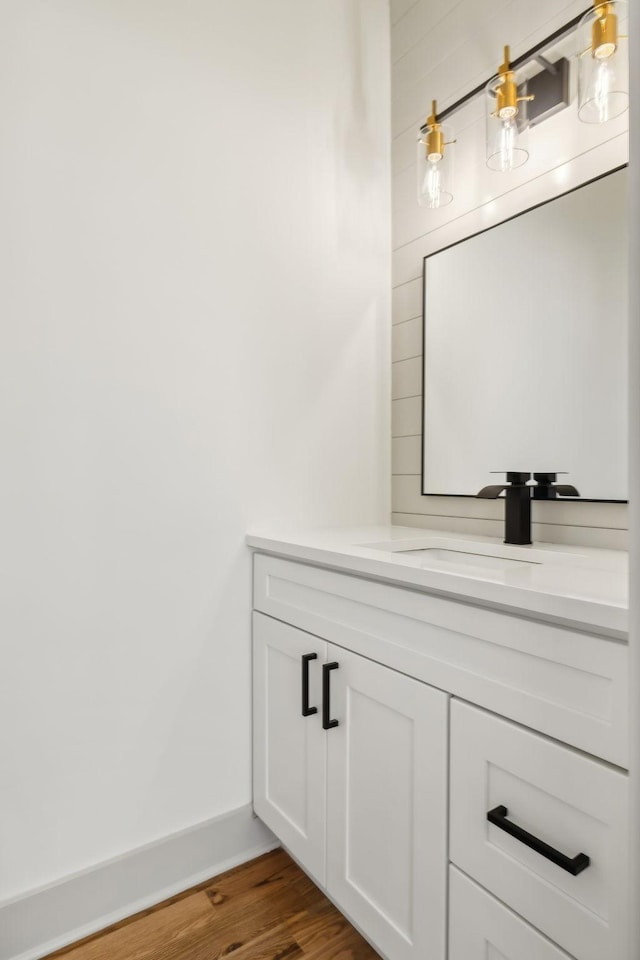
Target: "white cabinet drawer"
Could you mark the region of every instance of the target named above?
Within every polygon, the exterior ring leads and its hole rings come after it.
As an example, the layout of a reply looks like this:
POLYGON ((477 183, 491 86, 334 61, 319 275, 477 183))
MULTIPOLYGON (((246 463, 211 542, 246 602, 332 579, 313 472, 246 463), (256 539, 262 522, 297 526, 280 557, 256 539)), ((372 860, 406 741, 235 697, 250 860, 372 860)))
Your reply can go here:
POLYGON ((262 612, 497 713, 623 767, 628 765, 628 647, 623 643, 420 592, 259 554, 254 559, 254 607, 262 612))
POLYGON ((509 722, 456 700, 451 709, 451 772, 450 857, 453 862, 578 960, 615 960, 626 956, 628 782, 625 774, 509 722), (582 852, 591 859, 588 867, 575 876, 486 819, 489 811, 505 807, 508 821, 571 859, 582 852))
POLYGON ((450 867, 450 901, 449 960, 571 960, 568 954, 554 945, 519 917, 455 868, 450 867))

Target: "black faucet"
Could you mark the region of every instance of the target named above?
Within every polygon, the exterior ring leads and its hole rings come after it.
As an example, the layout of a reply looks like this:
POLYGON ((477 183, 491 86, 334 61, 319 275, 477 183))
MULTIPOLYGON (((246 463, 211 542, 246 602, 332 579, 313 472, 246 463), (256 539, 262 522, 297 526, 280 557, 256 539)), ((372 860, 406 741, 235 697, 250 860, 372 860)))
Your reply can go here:
POLYGON ((492 485, 485 487, 478 493, 477 497, 490 499, 499 497, 502 492, 506 490, 505 517, 505 544, 531 545, 531 499, 540 500, 548 500, 555 499, 559 496, 572 497, 580 497, 579 492, 573 485, 556 483, 557 473, 534 473, 535 486, 530 486, 526 483, 531 479, 531 473, 511 472, 506 473, 506 484, 492 485))
POLYGON ((477 498, 497 499, 502 492, 506 490, 505 517, 505 543, 509 544, 526 545, 531 544, 531 489, 526 482, 531 479, 531 473, 508 471, 506 475, 507 484, 492 485, 485 487, 478 492, 477 498))

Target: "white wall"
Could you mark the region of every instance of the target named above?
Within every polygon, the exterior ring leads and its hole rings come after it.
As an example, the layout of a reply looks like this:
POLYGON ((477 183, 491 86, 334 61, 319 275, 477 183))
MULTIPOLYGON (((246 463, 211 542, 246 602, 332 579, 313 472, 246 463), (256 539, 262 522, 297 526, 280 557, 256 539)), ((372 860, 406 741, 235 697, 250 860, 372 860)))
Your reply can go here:
POLYGON ((0 288, 3 601, 0 680, 0 899, 13 896, 248 802, 250 795, 250 559, 242 540, 247 529, 270 519, 315 523, 380 522, 388 517, 389 331, 388 3, 384 0, 25 0, 0 4, 0 288))
MULTIPOLYGON (((630 886, 629 903, 637 905, 640 900, 640 598, 636 586, 640 578, 640 502, 636 494, 640 486, 640 275, 637 267, 640 257, 640 99, 636 96, 631 97, 630 110, 630 302, 629 326, 630 330, 629 358, 630 394, 629 400, 630 480, 630 598, 629 693, 630 715, 630 886)), ((640 9, 635 2, 630 10, 631 64, 631 91, 638 91, 640 79, 640 9)), ((640 912, 636 909, 629 912, 631 917, 628 956, 623 960, 636 960, 640 953, 640 912)))
MULTIPOLYGON (((581 123, 570 108, 530 132, 531 157, 525 166, 507 176, 488 171, 485 167, 483 98, 472 101, 450 119, 455 138, 456 196, 450 205, 434 212, 418 207, 416 200, 415 140, 435 97, 442 111, 496 73, 505 42, 511 45, 513 60, 589 7, 584 0, 497 0, 489 7, 474 0, 462 0, 453 4, 440 0, 391 0, 392 104, 393 288, 392 462, 394 522, 500 536, 503 529, 503 503, 461 498, 422 498, 420 481, 422 386, 422 274, 425 255, 626 161, 628 115, 601 128, 581 123)), ((534 504, 534 538, 543 540, 622 548, 626 545, 627 506, 619 504, 534 504)))

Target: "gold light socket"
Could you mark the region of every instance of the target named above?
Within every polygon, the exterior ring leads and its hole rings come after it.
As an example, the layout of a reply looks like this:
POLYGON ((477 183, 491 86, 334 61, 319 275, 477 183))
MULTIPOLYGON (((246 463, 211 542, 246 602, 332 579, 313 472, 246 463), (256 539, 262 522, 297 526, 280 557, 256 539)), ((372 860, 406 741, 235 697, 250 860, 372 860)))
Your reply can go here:
POLYGON ((498 71, 498 83, 495 90, 496 98, 496 108, 495 115, 502 120, 512 120, 519 114, 519 102, 534 100, 533 96, 522 97, 518 95, 518 88, 515 73, 511 68, 510 57, 510 48, 507 44, 504 48, 504 61, 498 71))
POLYGON ((614 11, 613 4, 608 2, 603 3, 595 0, 595 6, 596 18, 592 26, 592 55, 594 59, 602 60, 607 59, 614 55, 618 46, 618 19, 614 11))
POLYGON ((444 153, 444 135, 439 124, 429 130, 426 140, 426 150, 427 158, 432 162, 441 159, 444 153))
POLYGON ((439 160, 443 157, 445 144, 443 130, 437 118, 437 103, 434 99, 432 102, 432 113, 427 119, 426 123, 427 129, 426 142, 426 157, 431 162, 435 162, 439 160))
POLYGON ((498 87, 496 91, 496 113, 502 119, 512 119, 518 114, 518 101, 517 86, 514 72, 505 73, 502 83, 498 87))

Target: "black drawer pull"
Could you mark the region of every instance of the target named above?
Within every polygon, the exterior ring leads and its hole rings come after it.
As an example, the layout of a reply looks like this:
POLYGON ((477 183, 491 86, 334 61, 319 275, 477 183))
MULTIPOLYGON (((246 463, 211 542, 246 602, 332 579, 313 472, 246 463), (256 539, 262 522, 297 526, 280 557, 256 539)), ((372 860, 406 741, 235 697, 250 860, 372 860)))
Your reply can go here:
POLYGON ((581 852, 572 858, 568 857, 520 827, 506 819, 508 812, 506 806, 500 805, 487 813, 487 820, 497 827, 521 842, 575 877, 590 865, 590 857, 581 852))
POLYGON ((302 716, 306 717, 317 713, 317 707, 313 707, 309 706, 309 662, 313 660, 317 659, 317 653, 310 653, 302 656, 302 716))
POLYGON ((340 722, 336 719, 330 719, 331 714, 330 701, 330 675, 331 671, 339 668, 339 664, 335 662, 323 664, 323 729, 327 730, 338 726, 340 722))

